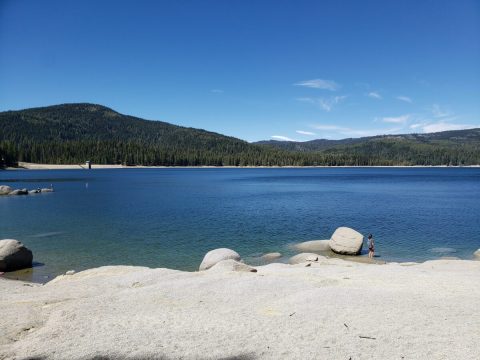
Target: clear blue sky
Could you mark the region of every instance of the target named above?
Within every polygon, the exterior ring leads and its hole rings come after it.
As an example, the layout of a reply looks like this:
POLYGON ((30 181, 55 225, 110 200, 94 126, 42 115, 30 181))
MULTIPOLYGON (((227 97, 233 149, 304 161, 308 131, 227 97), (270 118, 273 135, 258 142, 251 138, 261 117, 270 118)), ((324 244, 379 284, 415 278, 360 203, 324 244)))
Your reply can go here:
POLYGON ((340 138, 393 133, 427 132, 474 127, 480 127, 480 4, 479 0, 431 1, 280 1, 243 0, 193 1, 76 1, 0 0, 0 111, 72 102, 90 102, 106 105, 122 113, 214 131, 251 141, 288 138, 302 141, 317 138, 340 138))

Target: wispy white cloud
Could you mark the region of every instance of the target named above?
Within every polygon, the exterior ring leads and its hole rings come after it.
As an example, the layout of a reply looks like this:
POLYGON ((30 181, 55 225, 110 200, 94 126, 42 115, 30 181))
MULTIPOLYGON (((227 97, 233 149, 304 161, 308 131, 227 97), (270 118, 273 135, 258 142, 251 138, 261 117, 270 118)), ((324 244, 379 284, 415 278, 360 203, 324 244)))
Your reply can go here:
POLYGON ((382 99, 382 96, 377 92, 374 91, 370 92, 366 95, 369 97, 376 99, 382 99))
POLYGON ((303 135, 311 136, 315 136, 316 134, 316 133, 308 131, 298 130, 296 130, 296 133, 303 135))
POLYGON ((463 124, 459 124, 451 123, 443 121, 439 121, 439 122, 424 124, 421 125, 421 129, 422 129, 424 133, 439 132, 443 131, 458 130, 469 129, 479 127, 479 125, 463 124))
POLYGON ((214 93, 224 93, 224 90, 220 89, 212 89, 211 92, 214 93))
POLYGON ((297 98, 297 102, 298 101, 314 104, 318 106, 325 111, 330 112, 333 108, 335 106, 342 102, 343 100, 347 98, 347 96, 331 96, 333 97, 323 98, 310 98, 306 97, 302 98, 297 98))
POLYGON ((328 112, 330 112, 333 108, 336 105, 343 101, 346 97, 347 96, 336 96, 334 97, 326 98, 322 98, 318 99, 318 103, 322 109, 328 112))
POLYGON ((396 99, 402 101, 409 103, 412 103, 413 101, 410 97, 404 96, 397 96, 396 99))
POLYGON ((299 101, 311 104, 318 105, 321 109, 326 111, 330 111, 337 105, 347 98, 348 97, 344 95, 342 96, 332 96, 328 97, 314 98, 307 97, 297 98, 297 101, 299 101))
POLYGON ((421 128, 427 124, 425 123, 415 123, 413 124, 412 124, 408 127, 413 130, 420 128, 421 128))
POLYGON ((335 125, 325 124, 318 124, 312 126, 312 127, 321 131, 327 132, 330 134, 329 138, 336 137, 360 137, 380 135, 398 134, 404 128, 400 127, 396 127, 384 129, 357 129, 335 125), (336 134, 333 137, 332 134, 336 134))
POLYGON ((434 117, 437 118, 449 117, 453 115, 453 113, 449 110, 441 107, 437 104, 433 104, 431 110, 434 117))
POLYGON ((401 127, 393 127, 395 128, 379 129, 373 129, 357 130, 353 130, 345 135, 352 137, 364 137, 380 135, 392 135, 401 133, 403 128, 401 127))
POLYGON ((313 127, 313 128, 324 131, 333 131, 338 132, 347 131, 351 131, 352 129, 347 127, 343 127, 335 125, 319 124, 311 126, 313 127))
POLYGON ((294 84, 295 86, 299 86, 318 89, 322 89, 331 91, 335 91, 339 89, 340 88, 339 84, 332 80, 316 79, 311 80, 300 81, 300 82, 294 84))
POLYGON ((274 135, 270 137, 275 140, 286 141, 297 141, 297 140, 290 138, 286 136, 278 135, 274 135))
POLYGON ((309 97, 301 97, 296 99, 297 101, 309 103, 314 104, 316 101, 317 100, 309 97))
POLYGON ((386 117, 382 118, 382 121, 386 123, 404 124, 405 123, 410 119, 410 115, 408 114, 404 115, 403 115, 396 117, 386 117))

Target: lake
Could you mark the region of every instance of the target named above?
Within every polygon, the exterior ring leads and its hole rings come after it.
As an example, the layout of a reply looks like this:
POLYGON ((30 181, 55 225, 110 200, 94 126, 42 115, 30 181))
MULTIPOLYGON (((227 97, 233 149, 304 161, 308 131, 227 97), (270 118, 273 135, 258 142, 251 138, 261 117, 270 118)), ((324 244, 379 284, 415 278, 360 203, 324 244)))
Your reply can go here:
POLYGON ((256 169, 200 168, 196 169, 160 168, 151 169, 77 170, 30 170, 0 171, 0 183, 17 188, 32 188, 54 186, 56 192, 34 195, 0 197, 0 239, 13 238, 21 241, 33 251, 36 264, 32 276, 34 280, 43 281, 71 269, 78 270, 105 265, 118 264, 196 270, 206 251, 220 247, 232 248, 254 263, 261 253, 277 251, 292 256, 291 244, 314 239, 328 239, 337 227, 348 226, 366 235, 373 233, 379 258, 386 261, 421 261, 447 256, 469 259, 480 246, 480 168, 288 168, 256 169))

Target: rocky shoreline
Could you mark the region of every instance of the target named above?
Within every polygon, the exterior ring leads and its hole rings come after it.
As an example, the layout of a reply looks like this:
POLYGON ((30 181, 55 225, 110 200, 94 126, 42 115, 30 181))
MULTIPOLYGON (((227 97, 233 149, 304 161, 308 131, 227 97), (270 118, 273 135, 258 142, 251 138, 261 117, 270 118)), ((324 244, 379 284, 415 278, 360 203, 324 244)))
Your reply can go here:
POLYGON ((480 331, 480 316, 477 310, 480 299, 478 284, 480 261, 436 260, 414 265, 393 263, 380 266, 319 257, 317 261, 292 265, 274 263, 264 266, 255 267, 256 272, 232 265, 237 261, 232 259, 221 261, 205 271, 193 272, 122 266, 101 267, 59 277, 44 285, 0 279, 0 326, 4 333, 0 340, 0 359, 9 359, 277 359, 281 358, 298 359, 479 359, 480 353, 477 342, 480 331))
MULTIPOLYGON (((226 248, 211 250, 204 258, 196 272, 128 266, 106 266, 78 272, 68 271, 44 285, 0 278, 0 327, 4 333, 0 340, 0 359, 207 359, 455 359, 479 359, 480 350, 476 344, 480 326, 480 316, 477 310, 480 299, 480 261, 466 260, 435 260, 418 263, 365 264, 316 254, 331 248, 332 239, 345 241, 345 236, 332 236, 331 240, 317 240, 294 245, 298 251, 304 251, 289 259, 289 264, 274 262, 283 254, 271 253, 261 256, 269 265, 257 266, 246 265, 238 252, 226 248)), ((10 247, 21 248, 21 244, 8 239, 10 247)), ((354 234, 347 230, 341 230, 337 235, 354 234)), ((474 253, 474 258, 480 259, 480 249, 474 253)))
POLYGON ((19 189, 14 189, 9 186, 5 185, 0 185, 0 196, 24 195, 35 194, 46 193, 50 193, 54 191, 53 186, 52 184, 49 188, 40 188, 29 190, 25 188, 19 189))
MULTIPOLYGON (((289 259, 290 264, 272 263, 262 266, 248 266, 234 250, 223 248, 208 252, 196 272, 128 266, 106 266, 79 272, 69 271, 44 285, 0 278, 0 328, 4 331, 0 341, 0 359, 277 359, 281 358, 296 359, 479 359, 480 350, 476 344, 480 328, 480 316, 477 310, 480 299, 480 261, 458 260, 434 260, 419 264, 411 263, 365 264, 303 252, 289 259)), ((297 244, 297 250, 320 250, 331 245, 328 239, 297 244)), ((266 255, 266 261, 275 261, 282 254, 272 253, 266 255)), ((480 258, 480 249, 473 255, 480 258)))

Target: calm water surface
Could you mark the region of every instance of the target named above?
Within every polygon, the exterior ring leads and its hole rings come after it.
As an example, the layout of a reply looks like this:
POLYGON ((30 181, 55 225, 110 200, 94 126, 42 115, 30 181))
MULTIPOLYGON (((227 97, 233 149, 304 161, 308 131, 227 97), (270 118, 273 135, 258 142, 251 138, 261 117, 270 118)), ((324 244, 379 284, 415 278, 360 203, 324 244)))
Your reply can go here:
POLYGON ((213 248, 228 247, 236 250, 244 257, 252 260, 261 253, 275 251, 290 255, 292 243, 316 239, 328 239, 338 226, 349 226, 365 234, 374 233, 379 258, 388 261, 420 261, 446 256, 471 258, 473 252, 480 247, 480 168, 310 168, 306 169, 122 169, 108 170, 0 171, 0 183, 19 188, 55 187, 56 192, 29 196, 0 197, 0 238, 17 238, 33 251, 38 266, 34 268, 33 277, 42 280, 70 269, 78 270, 109 264, 125 264, 193 270, 197 268, 204 254, 213 248))

